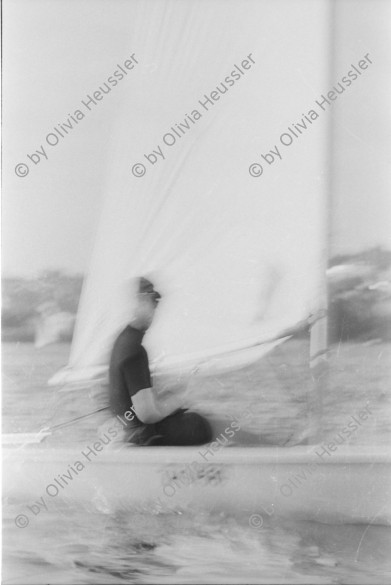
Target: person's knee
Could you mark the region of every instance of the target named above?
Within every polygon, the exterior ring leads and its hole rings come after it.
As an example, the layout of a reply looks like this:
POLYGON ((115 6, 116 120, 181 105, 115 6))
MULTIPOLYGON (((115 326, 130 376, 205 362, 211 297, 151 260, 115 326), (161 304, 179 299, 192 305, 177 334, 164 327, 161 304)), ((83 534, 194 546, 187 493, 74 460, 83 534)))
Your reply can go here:
POLYGON ((183 420, 186 421, 186 424, 191 432, 192 437, 195 443, 201 444, 210 442, 212 439, 212 431, 211 427, 209 423, 204 417, 197 413, 191 412, 186 412, 183 416, 183 420))

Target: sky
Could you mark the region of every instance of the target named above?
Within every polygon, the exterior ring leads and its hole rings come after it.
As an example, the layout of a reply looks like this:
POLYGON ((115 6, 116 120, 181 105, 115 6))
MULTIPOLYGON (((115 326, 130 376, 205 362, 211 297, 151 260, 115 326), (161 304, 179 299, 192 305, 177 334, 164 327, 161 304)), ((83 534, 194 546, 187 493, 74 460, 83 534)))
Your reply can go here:
MULTIPOLYGON (((78 121, 75 112, 80 106, 80 101, 97 88, 117 67, 128 59, 134 50, 127 20, 127 2, 122 0, 7 0, 3 4, 3 201, 2 238, 4 275, 30 275, 46 269, 63 269, 69 272, 87 272, 94 243, 103 199, 110 196, 110 187, 105 180, 106 153, 117 111, 122 105, 129 81, 125 79, 78 121), (45 138, 55 127, 63 134, 53 146, 45 144, 45 138), (32 160, 27 156, 40 150, 43 144, 48 160, 41 153, 32 160), (24 174, 26 162, 30 168, 28 176, 17 176, 15 170, 24 174)), ((391 150, 390 82, 391 58, 390 36, 391 4, 385 0, 338 0, 335 18, 333 67, 330 73, 330 87, 325 87, 326 93, 364 54, 369 54, 373 62, 361 79, 333 104, 329 119, 332 125, 331 160, 331 254, 353 252, 378 245, 391 249, 391 211, 389 154, 391 150)), ((302 0, 301 5, 304 19, 308 0, 302 0)), ((308 89, 308 103, 314 96, 308 89)), ((281 18, 284 5, 281 0, 281 18)))

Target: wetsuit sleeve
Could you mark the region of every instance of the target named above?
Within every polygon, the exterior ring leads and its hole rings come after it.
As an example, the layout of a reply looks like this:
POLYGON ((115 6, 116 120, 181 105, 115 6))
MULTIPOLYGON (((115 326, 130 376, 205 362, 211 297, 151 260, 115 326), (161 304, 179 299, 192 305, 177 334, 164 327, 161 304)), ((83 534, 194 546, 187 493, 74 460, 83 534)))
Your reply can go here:
POLYGON ((137 355, 129 358, 123 362, 121 369, 123 378, 130 397, 134 395, 139 391, 146 388, 150 388, 152 385, 149 371, 140 355, 137 355))

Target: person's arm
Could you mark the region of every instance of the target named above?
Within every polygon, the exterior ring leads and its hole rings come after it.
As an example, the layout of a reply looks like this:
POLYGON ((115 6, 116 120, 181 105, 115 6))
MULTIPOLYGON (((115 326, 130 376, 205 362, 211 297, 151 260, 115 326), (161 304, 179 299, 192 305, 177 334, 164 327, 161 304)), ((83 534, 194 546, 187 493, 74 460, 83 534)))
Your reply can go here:
POLYGON ((180 400, 178 394, 171 394, 160 399, 156 396, 156 392, 151 386, 151 380, 148 371, 140 363, 137 355, 135 355, 125 361, 122 365, 122 373, 128 392, 133 404, 135 414, 139 420, 145 424, 152 424, 161 420, 180 408, 180 400))
POLYGON ((164 401, 157 401, 154 390, 153 388, 144 388, 132 396, 132 402, 137 418, 142 422, 146 424, 152 424, 158 422, 171 414, 179 408, 178 399, 176 395, 167 396, 164 401))

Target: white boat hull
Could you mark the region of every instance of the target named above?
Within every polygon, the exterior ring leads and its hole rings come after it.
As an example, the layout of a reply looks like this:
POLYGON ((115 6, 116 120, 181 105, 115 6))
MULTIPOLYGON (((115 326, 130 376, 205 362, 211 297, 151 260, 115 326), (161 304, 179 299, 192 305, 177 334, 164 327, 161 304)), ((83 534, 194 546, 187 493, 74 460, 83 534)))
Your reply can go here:
POLYGON ((71 505, 89 505, 109 513, 122 506, 161 511, 189 506, 213 511, 226 510, 256 517, 259 524, 269 516, 286 515, 330 523, 358 523, 391 524, 391 453, 384 448, 341 447, 330 455, 319 456, 322 446, 285 448, 229 447, 203 457, 207 447, 159 447, 127 448, 116 450, 109 447, 94 455, 86 449, 45 449, 34 447, 6 450, 4 493, 10 504, 23 501, 20 512, 32 516, 33 504, 42 501, 52 510, 61 502, 67 501, 71 505), (76 465, 77 460, 84 466, 76 465))

